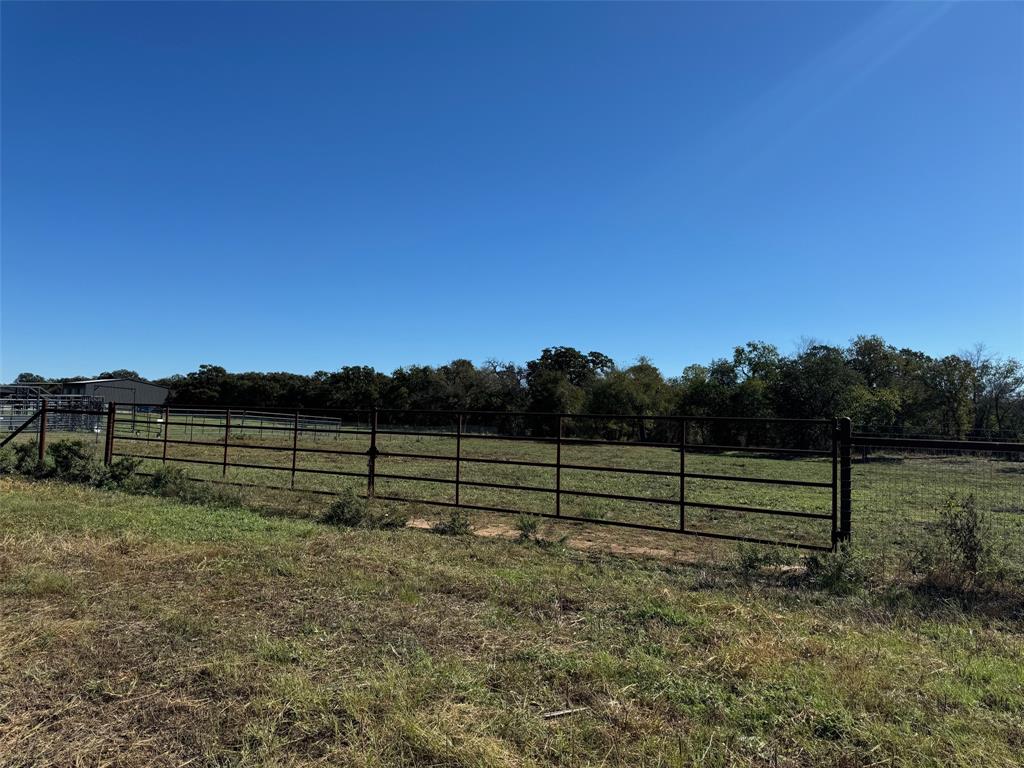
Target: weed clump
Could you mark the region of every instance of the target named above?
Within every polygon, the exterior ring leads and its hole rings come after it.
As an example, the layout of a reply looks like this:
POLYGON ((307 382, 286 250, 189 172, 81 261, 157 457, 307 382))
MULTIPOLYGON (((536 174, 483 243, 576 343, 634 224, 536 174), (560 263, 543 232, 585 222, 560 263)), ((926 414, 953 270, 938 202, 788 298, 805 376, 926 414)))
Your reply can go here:
POLYGON ((453 536, 460 536, 472 534, 474 529, 468 514, 464 511, 460 509, 455 509, 450 512, 448 516, 435 522, 431 527, 432 532, 442 535, 453 536))
POLYGON ((179 467, 164 466, 156 469, 150 477, 148 484, 142 485, 141 490, 166 498, 173 498, 192 504, 230 507, 235 506, 242 506, 242 499, 234 492, 194 481, 179 467))
POLYGON ((515 526, 518 531, 517 541, 523 544, 530 543, 542 548, 565 546, 569 538, 568 534, 564 535, 557 539, 548 539, 541 536, 540 527, 542 519, 540 515, 525 513, 517 517, 515 526))
POLYGON ((156 495, 164 497, 176 497, 183 498, 189 494, 189 480, 186 474, 181 468, 172 466, 163 466, 156 469, 149 478, 149 491, 156 495))
POLYGON ((522 543, 539 540, 540 517, 528 514, 521 514, 516 518, 515 526, 518 532, 518 536, 517 540, 522 543))
POLYGON ((848 543, 842 543, 835 552, 811 555, 805 558, 806 575, 808 583, 817 588, 839 596, 848 596, 859 592, 867 581, 868 569, 864 558, 848 543))
POLYGON ((910 570, 922 577, 924 584, 938 589, 968 592, 991 587, 1008 575, 991 516, 979 507, 973 494, 950 493, 939 512, 938 522, 933 525, 933 534, 911 555, 910 570))
POLYGON ((343 527, 355 527, 378 530, 404 528, 410 516, 393 506, 387 506, 372 502, 359 495, 355 488, 349 487, 340 494, 338 499, 331 504, 321 517, 322 522, 343 527))
POLYGON ((777 548, 740 542, 736 547, 735 562, 735 568, 744 584, 750 584, 755 576, 765 568, 776 568, 787 564, 787 559, 777 548))
POLYGON ((377 506, 371 503, 368 508, 367 517, 362 527, 380 530, 404 528, 409 520, 409 514, 392 506, 377 506))
POLYGON ((340 493, 338 497, 327 509, 322 517, 322 522, 333 525, 348 527, 359 527, 367 516, 368 504, 365 498, 361 497, 352 487, 347 487, 340 493))
POLYGON ((124 456, 114 459, 109 465, 101 467, 99 474, 96 476, 95 483, 98 487, 106 489, 117 489, 132 490, 136 488, 138 479, 136 473, 142 462, 140 459, 124 456))

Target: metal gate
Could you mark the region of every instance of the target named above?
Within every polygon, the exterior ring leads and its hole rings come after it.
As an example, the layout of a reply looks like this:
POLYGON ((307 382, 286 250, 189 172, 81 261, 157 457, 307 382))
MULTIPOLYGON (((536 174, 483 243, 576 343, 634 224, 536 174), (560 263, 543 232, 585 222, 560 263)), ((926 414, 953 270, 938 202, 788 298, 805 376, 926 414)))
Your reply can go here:
MULTIPOLYGON (((799 420, 795 419, 397 410, 345 411, 272 411, 265 409, 110 404, 105 412, 104 461, 123 455, 143 460, 143 473, 168 462, 191 464, 190 478, 202 482, 330 495, 340 492, 340 483, 364 483, 361 492, 368 498, 497 513, 527 514, 556 520, 827 551, 851 536, 851 431, 849 419, 799 420), (548 502, 522 504, 523 495, 548 502)), ((44 405, 39 414, 40 457, 45 451, 47 416, 61 411, 44 405)))

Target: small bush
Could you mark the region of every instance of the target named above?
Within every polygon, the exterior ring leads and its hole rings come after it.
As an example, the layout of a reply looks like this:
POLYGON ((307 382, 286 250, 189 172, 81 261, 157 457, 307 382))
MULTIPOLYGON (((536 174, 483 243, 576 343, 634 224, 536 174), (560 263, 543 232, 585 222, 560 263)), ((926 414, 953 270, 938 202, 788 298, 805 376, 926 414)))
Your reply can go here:
POLYGON ((787 560, 777 548, 763 545, 750 544, 741 542, 736 546, 735 561, 735 567, 744 583, 749 584, 758 572, 767 567, 776 567, 786 564, 787 560))
POLYGON ((53 475, 57 478, 68 482, 85 483, 92 483, 101 475, 101 464, 95 460, 92 448, 86 443, 82 441, 61 440, 52 443, 48 446, 46 452, 53 464, 53 475))
POLYGON ((13 450, 15 469, 18 473, 29 475, 40 473, 41 468, 38 459, 38 442, 34 440, 14 444, 13 450))
POLYGON ((187 503, 230 507, 243 506, 242 498, 235 491, 192 480, 188 476, 180 467, 161 466, 150 476, 148 484, 136 486, 141 490, 149 492, 159 496, 178 499, 187 503))
POLYGON ((432 531, 442 535, 455 536, 468 535, 472 533, 474 529, 467 513, 460 509, 453 509, 446 518, 436 521, 431 527, 432 531))
POLYGON ((348 487, 341 492, 336 500, 330 505, 321 518, 323 523, 347 527, 356 527, 362 525, 367 518, 368 506, 366 499, 360 496, 354 488, 348 487))
POLYGON ((188 476, 180 467, 168 466, 163 466, 156 469, 149 479, 149 490, 159 496, 185 498, 190 492, 190 482, 188 476))
POLYGON ((867 580, 867 569, 865 561, 849 543, 843 543, 835 553, 814 554, 805 558, 807 579, 811 585, 835 595, 850 595, 859 591, 867 580))
POLYGON ((516 520, 515 526, 518 531, 518 541, 523 542, 534 541, 538 539, 540 520, 538 516, 527 514, 520 514, 516 520))
POLYGON ((126 489, 130 490, 135 488, 137 479, 135 474, 142 463, 140 459, 125 456, 116 458, 108 465, 103 467, 96 479, 96 485, 101 488, 112 489, 126 489))
POLYGON ((366 528, 381 530, 405 528, 410 518, 408 513, 393 506, 378 506, 372 503, 367 505, 367 512, 362 525, 366 528))
POLYGON ((7 475, 17 473, 16 457, 13 450, 5 446, 6 447, 0 448, 0 475, 7 475))
POLYGON ((935 527, 935 536, 929 537, 912 555, 911 570, 922 575, 926 583, 942 589, 971 590, 990 585, 1004 576, 1005 569, 999 552, 998 539, 989 514, 978 508, 974 494, 961 495, 953 493, 948 496, 939 512, 939 519, 935 527))
POLYGON ((324 513, 321 518, 322 522, 333 525, 379 530, 404 528, 408 522, 409 514, 394 506, 387 506, 365 499, 354 488, 350 487, 343 491, 324 513))
POLYGON ((995 536, 990 517, 977 507, 975 498, 972 493, 959 499, 954 493, 947 498, 945 505, 940 514, 940 522, 945 539, 953 559, 955 567, 968 577, 969 581, 976 582, 995 565, 995 536))

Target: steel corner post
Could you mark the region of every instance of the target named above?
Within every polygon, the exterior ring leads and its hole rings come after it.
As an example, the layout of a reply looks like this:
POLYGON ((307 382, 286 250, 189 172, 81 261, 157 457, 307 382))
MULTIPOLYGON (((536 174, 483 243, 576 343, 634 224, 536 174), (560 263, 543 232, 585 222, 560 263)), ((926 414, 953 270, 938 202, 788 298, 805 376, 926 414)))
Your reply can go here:
POLYGON ((851 538, 852 498, 852 423, 850 417, 839 418, 837 431, 839 462, 839 519, 838 542, 849 542, 851 538))

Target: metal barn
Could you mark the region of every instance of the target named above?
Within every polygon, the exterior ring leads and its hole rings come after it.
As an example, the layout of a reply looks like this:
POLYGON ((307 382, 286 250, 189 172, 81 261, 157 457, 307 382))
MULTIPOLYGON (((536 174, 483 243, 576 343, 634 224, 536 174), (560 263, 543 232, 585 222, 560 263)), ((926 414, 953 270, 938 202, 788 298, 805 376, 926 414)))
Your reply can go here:
POLYGON ((100 400, 106 403, 112 402, 135 405, 159 405, 164 403, 169 393, 168 388, 140 380, 127 378, 108 378, 83 380, 65 383, 62 388, 63 394, 100 400))

